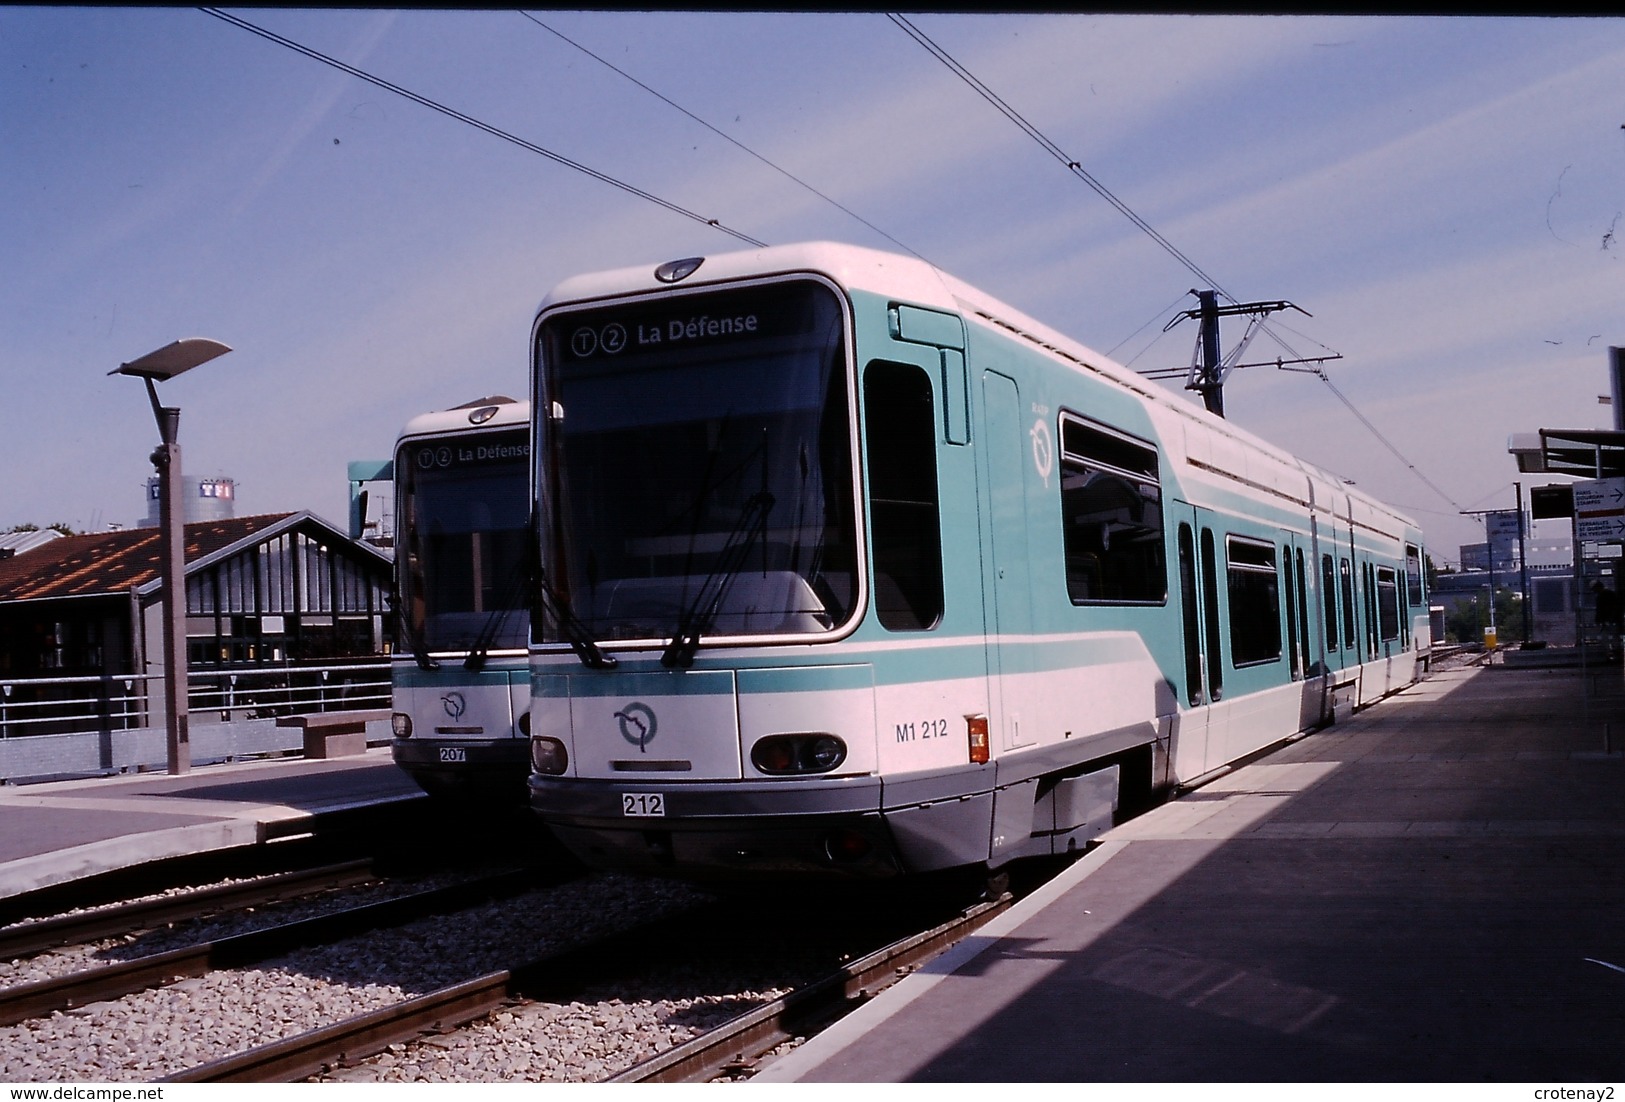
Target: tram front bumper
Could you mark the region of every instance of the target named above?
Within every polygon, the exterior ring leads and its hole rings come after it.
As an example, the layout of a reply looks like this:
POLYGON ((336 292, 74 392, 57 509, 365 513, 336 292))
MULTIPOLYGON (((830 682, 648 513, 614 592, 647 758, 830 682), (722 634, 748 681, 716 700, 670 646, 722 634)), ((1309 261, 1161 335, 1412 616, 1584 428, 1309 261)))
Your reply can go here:
POLYGON ((898 875, 904 867, 881 809, 881 782, 873 777, 825 779, 813 784, 745 782, 639 785, 636 781, 563 779, 533 774, 529 780, 531 805, 558 840, 588 865, 702 879, 781 874, 817 874, 849 878, 882 878, 898 875))
POLYGON ((529 769, 528 741, 516 737, 484 740, 419 738, 395 738, 391 744, 393 761, 431 795, 481 800, 498 799, 505 803, 523 805, 525 798, 525 778, 529 769))

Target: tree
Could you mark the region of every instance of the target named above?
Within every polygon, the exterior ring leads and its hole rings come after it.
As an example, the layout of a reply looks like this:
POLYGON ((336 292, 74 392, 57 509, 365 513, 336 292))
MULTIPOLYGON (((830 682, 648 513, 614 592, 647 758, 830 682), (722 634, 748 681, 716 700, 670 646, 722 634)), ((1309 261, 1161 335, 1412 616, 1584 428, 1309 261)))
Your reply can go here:
MULTIPOLYGON (((45 529, 57 532, 64 536, 70 536, 82 534, 65 522, 58 521, 47 525, 45 529)), ((41 527, 35 523, 25 522, 14 526, 6 531, 5 534, 35 532, 40 531, 41 527)))
MULTIPOLYGON (((1485 629, 1489 626, 1488 602, 1484 597, 1477 596, 1457 604, 1446 615, 1446 635, 1448 639, 1465 644, 1482 643, 1485 629)), ((1495 591, 1495 622, 1499 644, 1524 639, 1526 610, 1520 593, 1508 587, 1498 586, 1495 591)))

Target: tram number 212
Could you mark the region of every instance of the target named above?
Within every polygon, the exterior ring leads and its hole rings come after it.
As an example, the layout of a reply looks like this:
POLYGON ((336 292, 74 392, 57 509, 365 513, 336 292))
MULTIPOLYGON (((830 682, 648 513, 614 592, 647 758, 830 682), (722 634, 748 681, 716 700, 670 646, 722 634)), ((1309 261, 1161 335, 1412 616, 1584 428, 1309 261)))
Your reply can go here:
POLYGON ((621 794, 623 817, 661 817, 665 816, 664 797, 662 793, 638 793, 626 792, 621 794))

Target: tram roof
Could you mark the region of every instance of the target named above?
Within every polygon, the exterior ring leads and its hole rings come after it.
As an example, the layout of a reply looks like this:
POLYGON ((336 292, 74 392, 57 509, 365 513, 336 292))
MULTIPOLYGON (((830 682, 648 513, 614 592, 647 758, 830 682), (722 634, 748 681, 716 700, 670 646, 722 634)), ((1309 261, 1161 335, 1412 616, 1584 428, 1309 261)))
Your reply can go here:
POLYGON ((674 284, 655 275, 665 261, 576 276, 559 283, 543 300, 537 313, 568 303, 580 303, 748 279, 800 273, 819 273, 850 289, 861 290, 951 312, 1025 340, 1084 371, 1104 376, 1136 393, 1150 404, 1207 426, 1210 431, 1227 436, 1416 529, 1415 521, 1334 473, 1310 463, 1247 430, 1176 395, 1069 336, 923 260, 859 246, 823 241, 815 241, 704 256, 691 274, 674 284))
POLYGON ((484 397, 449 408, 415 416, 403 427, 398 438, 479 429, 493 429, 529 423, 529 400, 516 400, 503 395, 484 397), (484 415, 486 410, 495 410, 490 415, 484 415))

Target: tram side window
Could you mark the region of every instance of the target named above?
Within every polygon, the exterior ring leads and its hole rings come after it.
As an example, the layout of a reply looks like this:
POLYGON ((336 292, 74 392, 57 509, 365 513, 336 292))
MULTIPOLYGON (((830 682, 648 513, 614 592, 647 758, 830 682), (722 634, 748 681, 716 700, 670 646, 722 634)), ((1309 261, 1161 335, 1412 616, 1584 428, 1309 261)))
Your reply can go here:
POLYGON ((1187 701, 1194 708, 1203 702, 1203 670, 1197 589, 1194 539, 1191 527, 1187 523, 1179 526, 1178 542, 1179 573, 1181 586, 1187 701))
POLYGON ((1228 536, 1226 546, 1232 663, 1237 667, 1279 660, 1282 652, 1281 611, 1275 546, 1235 536, 1228 536))
POLYGON ((1408 606, 1419 609, 1424 605, 1424 580, 1420 549, 1414 545, 1407 544, 1406 549, 1406 573, 1408 606))
POLYGON ((1322 592, 1324 611, 1326 645, 1327 651, 1336 651, 1339 646, 1339 637, 1336 607, 1336 576, 1334 560, 1330 554, 1323 554, 1321 566, 1322 592))
POLYGON ((1343 608, 1344 645, 1351 650, 1356 648, 1357 644, 1355 606, 1354 602, 1355 596, 1352 570, 1349 558, 1341 558, 1340 563, 1341 584, 1343 608))
MULTIPOLYGON (((1305 575, 1305 558, 1301 548, 1295 550, 1297 571, 1296 584, 1296 598, 1299 615, 1299 621, 1302 626, 1302 643, 1306 673, 1317 672, 1309 668, 1309 657, 1313 652, 1309 614, 1308 610, 1307 583, 1305 575)), ((1288 594, 1287 599, 1292 601, 1292 594, 1288 594)))
POLYGON ((1291 678, 1295 680, 1300 677, 1300 653, 1298 639, 1298 620, 1296 607, 1293 602, 1294 584, 1294 573, 1292 567, 1291 548, 1283 546, 1281 550, 1282 556, 1281 564, 1284 584, 1287 632, 1287 653, 1291 678))
POLYGON ((1066 580, 1069 596, 1074 603, 1162 603, 1167 597, 1167 575, 1158 455, 1152 446, 1064 413, 1061 419, 1061 498, 1066 580))
POLYGON ((1365 618, 1368 656, 1372 658, 1378 657, 1378 616, 1376 604, 1375 579, 1374 569, 1369 562, 1361 566, 1361 584, 1364 596, 1365 618))
POLYGON ((866 368, 864 386, 875 605, 880 624, 893 631, 931 630, 941 620, 944 608, 939 495, 936 468, 936 425, 929 377, 917 366, 879 361, 866 368))
POLYGON ((1376 583, 1380 637, 1385 641, 1397 639, 1400 633, 1399 593, 1397 581, 1397 572, 1393 568, 1379 567, 1376 572, 1376 583))
POLYGON ((1221 659, 1221 632, 1216 570, 1215 540, 1211 529, 1204 527, 1201 532, 1201 573, 1206 653, 1209 699, 1216 702, 1223 696, 1223 667, 1221 659))

